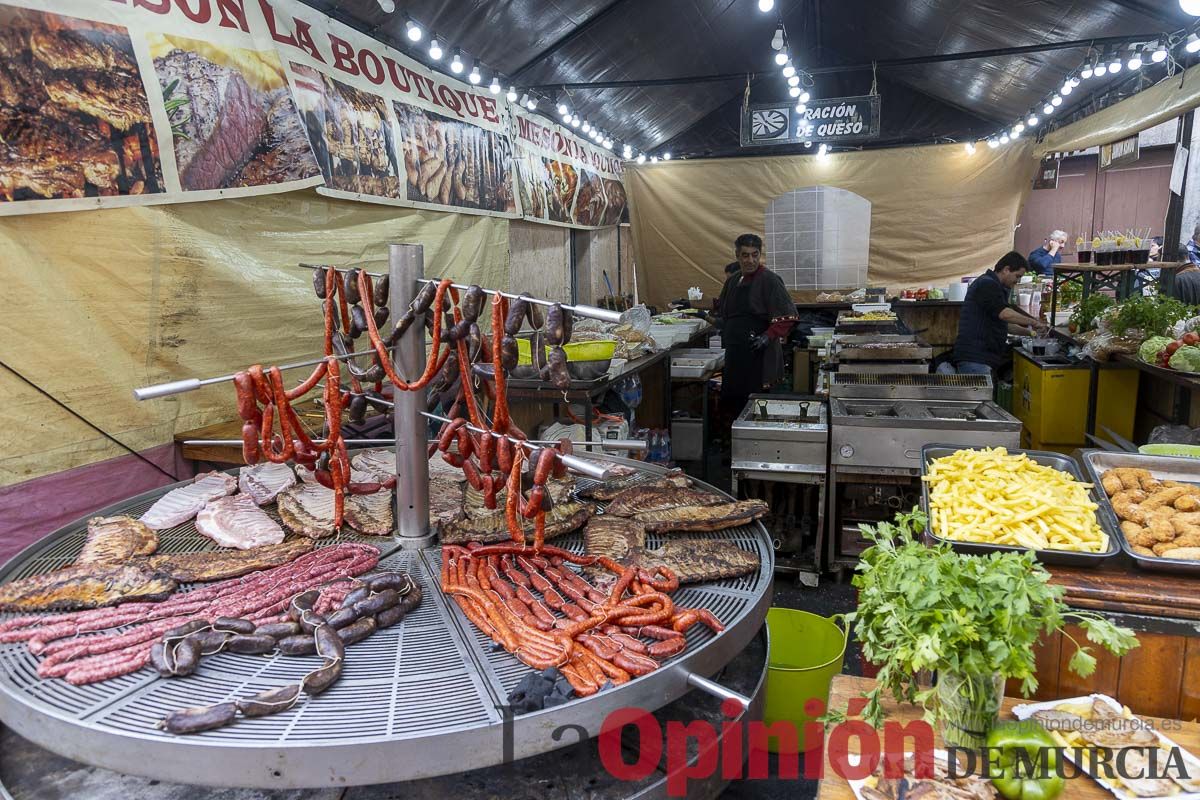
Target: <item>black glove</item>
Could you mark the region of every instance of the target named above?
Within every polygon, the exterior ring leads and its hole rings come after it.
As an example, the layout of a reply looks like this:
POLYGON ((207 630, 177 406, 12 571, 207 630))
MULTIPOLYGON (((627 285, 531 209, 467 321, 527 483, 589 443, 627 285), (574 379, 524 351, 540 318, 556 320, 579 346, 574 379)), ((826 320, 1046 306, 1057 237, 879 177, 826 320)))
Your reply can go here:
POLYGON ((767 347, 770 341, 769 337, 765 334, 761 334, 753 337, 751 340, 751 351, 756 352, 761 351, 767 347))

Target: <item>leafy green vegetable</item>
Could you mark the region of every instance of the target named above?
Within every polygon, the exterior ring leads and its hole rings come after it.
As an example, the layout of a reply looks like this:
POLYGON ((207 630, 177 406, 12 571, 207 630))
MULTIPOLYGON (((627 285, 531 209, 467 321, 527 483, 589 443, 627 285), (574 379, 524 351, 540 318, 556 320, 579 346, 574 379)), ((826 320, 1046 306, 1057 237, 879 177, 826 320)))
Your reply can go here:
MULTIPOLYGON (((898 701, 920 704, 926 708, 926 719, 933 722, 933 689, 918 690, 915 677, 922 671, 953 672, 966 675, 999 675, 1020 681, 1023 695, 1029 696, 1037 687, 1034 648, 1040 638, 1059 630, 1077 648, 1069 666, 1084 678, 1095 669, 1095 658, 1063 629, 1070 621, 1081 625, 1090 641, 1119 656, 1139 645, 1133 632, 1092 613, 1072 611, 1062 601, 1064 589, 1050 583, 1050 574, 1036 561, 1032 552, 998 552, 983 556, 961 555, 945 543, 928 547, 918 539, 928 520, 917 510, 897 517, 896 522, 862 527, 863 534, 875 544, 863 553, 852 584, 858 589, 858 609, 845 617, 862 646, 864 658, 881 666, 877 687, 868 693, 863 719, 877 727, 883 723, 882 697, 889 691, 898 701)), ((845 719, 843 713, 831 711, 825 721, 845 719)))
POLYGON ((1102 312, 1112 306, 1116 302, 1113 298, 1107 295, 1096 293, 1081 301, 1069 319, 1069 323, 1076 326, 1076 331, 1083 332, 1091 329, 1102 312))
POLYGON ((189 136, 184 132, 183 126, 190 117, 190 111, 187 107, 191 100, 185 95, 175 95, 180 80, 176 78, 169 83, 163 90, 164 107, 171 125, 171 130, 175 139, 191 140, 189 136))
POLYGON ((1191 345, 1180 347, 1171 357, 1168 363, 1171 368, 1179 371, 1190 372, 1200 372, 1200 347, 1191 345))
POLYGON ((1135 295, 1119 303, 1110 325, 1111 332, 1121 337, 1131 330, 1141 331, 1144 336, 1167 335, 1174 323, 1196 314, 1194 309, 1171 297, 1135 295))
POLYGON ((1144 342, 1139 348, 1138 355, 1139 359, 1146 363, 1156 364, 1159 353, 1174 340, 1165 336, 1153 336, 1144 342))

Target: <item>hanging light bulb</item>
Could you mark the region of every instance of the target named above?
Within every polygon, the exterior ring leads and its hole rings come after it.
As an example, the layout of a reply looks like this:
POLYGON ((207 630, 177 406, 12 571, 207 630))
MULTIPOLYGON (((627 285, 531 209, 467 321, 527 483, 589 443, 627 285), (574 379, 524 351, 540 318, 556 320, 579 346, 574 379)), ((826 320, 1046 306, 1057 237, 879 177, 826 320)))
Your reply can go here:
POLYGON ((651 160, 651 163, 657 163, 659 160, 657 156, 652 156, 650 160, 651 160))
POLYGON ((1018 122, 1013 128, 1014 136, 1018 135, 1024 131, 1025 127, 1024 123, 1018 122))
POLYGON ((632 148, 628 145, 623 146, 623 155, 626 160, 632 158, 632 148))
POLYGON ((1138 45, 1132 56, 1131 56, 1126 65, 1131 70, 1137 70, 1141 68, 1143 64, 1144 45, 1138 45))
POLYGON ((758 0, 758 7, 761 12, 766 13, 771 11, 774 7, 774 0, 758 0))
POLYGON ((824 143, 820 143, 818 150, 818 157, 823 158, 827 156, 828 152, 828 145, 824 143))
POLYGON ((1073 91, 1074 88, 1069 81, 1064 83, 1060 89, 1060 93, 1062 96, 1066 96, 1070 95, 1073 91))
POLYGON ((804 142, 804 147, 807 148, 811 148, 813 143, 811 140, 808 140, 804 142))
POLYGON ((492 94, 497 95, 502 91, 501 86, 496 76, 493 76, 492 80, 489 86, 489 90, 492 94))
POLYGON ((812 97, 808 91, 802 91, 798 98, 801 103, 808 103, 812 97))
POLYGON ((557 107, 557 110, 560 115, 564 115, 569 117, 569 108, 565 102, 560 101, 557 107))
POLYGON ((1081 72, 1081 77, 1085 80, 1090 79, 1095 75, 1096 64, 1094 60, 1085 64, 1085 65, 1081 72))
POLYGON ((790 78, 796 75, 796 69, 790 61, 786 61, 782 71, 785 78, 790 78))
POLYGON ((461 58, 460 53, 456 50, 450 65, 451 71, 455 74, 461 74, 464 68, 461 58))
POLYGON ((798 102, 795 107, 795 111, 799 114, 803 114, 806 112, 807 108, 806 104, 803 102, 798 102))
POLYGON ((585 120, 582 124, 581 131, 586 134, 590 132, 591 128, 590 123, 585 120))
POLYGON ((1081 84, 1081 80, 1073 75, 1068 78, 1067 82, 1072 88, 1076 88, 1081 84))
POLYGON ((518 98, 518 94, 514 86, 510 85, 506 94, 506 99, 511 103, 515 103, 518 98))
POLYGON ((965 148, 967 155, 973 155, 976 151, 976 146, 974 142, 965 142, 965 148))
POLYGON ((1200 0, 1179 0, 1179 4, 1182 10, 1186 13, 1193 16, 1200 16, 1200 0))
POLYGON ((614 145, 611 139, 605 139, 603 143, 602 143, 605 148, 612 151, 614 145))
POLYGON ((671 158, 671 153, 666 151, 663 155, 664 162, 665 161, 669 161, 671 158))
POLYGON ((1038 125, 1039 119, 1035 114, 1031 113, 1026 121, 1029 127, 1032 128, 1038 125))
POLYGON ((1185 48, 1186 52, 1191 53, 1195 53, 1200 50, 1200 38, 1194 32, 1187 37, 1185 48))
POLYGON ((780 66, 782 66, 788 63, 789 57, 787 50, 781 50, 775 54, 775 63, 780 66))
POLYGON ((571 126, 575 128, 580 128, 580 119, 578 115, 573 115, 570 122, 571 126))
POLYGON ((799 86, 800 81, 800 77, 797 75, 793 75, 787 79, 788 86, 799 86))
POLYGON ((478 59, 476 60, 468 76, 468 80, 473 84, 478 84, 481 80, 481 76, 478 59))
POLYGON ((528 110, 532 111, 536 110, 537 106, 537 101, 535 97, 530 97, 525 101, 525 106, 528 110))
POLYGON ((434 36, 431 40, 428 53, 431 60, 438 61, 443 57, 443 50, 438 39, 434 36))
POLYGON ((1046 115, 1051 115, 1054 111, 1054 106, 1047 102, 1043 107, 1042 111, 1046 115))
POLYGON ((789 95, 793 98, 798 98, 801 94, 801 89, 797 86, 792 86, 789 90, 789 95))
POLYGON ((988 144, 989 148, 994 149, 999 148, 999 142, 994 138, 988 138, 988 144))
POLYGON ((636 159, 637 164, 644 164, 646 160, 646 156, 643 154, 639 154, 636 159))
POLYGON ((1093 65, 1093 77, 1100 78, 1107 74, 1108 70, 1107 62, 1102 61, 1093 65))
POLYGON ((419 42, 423 36, 423 31, 417 24, 410 19, 408 19, 405 24, 406 34, 408 39, 413 42, 419 42))
POLYGON ((1005 144, 1009 143, 1010 139, 1007 133, 1002 134, 999 140, 1000 144, 1005 144))
POLYGON ((1015 141, 1016 139, 1020 138, 1022 131, 1018 130, 1014 126, 1014 128, 1010 133, 1010 139, 1015 141))
POLYGON ((561 118, 564 124, 570 124, 571 120, 571 114, 567 113, 562 115, 561 118))
POLYGON ((1114 53, 1112 61, 1109 63, 1108 72, 1113 75, 1117 74, 1125 67, 1119 55, 1114 53))
POLYGON ((1166 60, 1168 53, 1166 45, 1161 39, 1151 57, 1151 61, 1154 63, 1160 63, 1166 60))
POLYGON ((784 33, 784 28, 781 22, 777 27, 771 41, 771 46, 773 50, 779 51, 783 49, 785 44, 784 33))
POLYGON ((1057 107, 1061 105, 1063 101, 1061 96, 1056 94, 1051 98, 1050 103, 1052 106, 1057 107))

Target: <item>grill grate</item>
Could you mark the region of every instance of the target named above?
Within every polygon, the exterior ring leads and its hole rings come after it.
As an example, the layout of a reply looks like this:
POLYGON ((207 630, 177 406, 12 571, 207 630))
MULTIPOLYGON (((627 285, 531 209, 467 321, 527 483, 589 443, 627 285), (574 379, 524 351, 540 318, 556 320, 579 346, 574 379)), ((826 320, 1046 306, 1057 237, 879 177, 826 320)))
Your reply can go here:
POLYGON ((946 375, 926 373, 908 374, 888 374, 839 371, 831 374, 830 393, 831 398, 983 401, 991 399, 993 394, 993 384, 990 376, 957 374, 946 375))
MULTIPOLYGON (((529 669, 506 651, 497 651, 439 588, 440 548, 390 552, 392 538, 349 535, 318 541, 321 547, 344 541, 370 542, 383 550, 380 568, 406 570, 422 585, 423 603, 400 624, 380 632, 349 649, 343 678, 324 695, 274 716, 240 720, 233 726, 182 738, 157 730, 156 723, 170 710, 225 701, 293 683, 321 663, 318 657, 251 656, 223 653, 206 658, 197 672, 185 679, 162 680, 149 668, 113 680, 77 687, 60 680, 41 680, 35 672, 39 662, 22 643, 0 644, 0 710, 8 718, 65 721, 69 726, 62 741, 41 742, 53 750, 56 745, 99 765, 111 765, 112 753, 124 749, 137 755, 136 762, 123 761, 124 769, 152 776, 162 762, 173 764, 172 779, 211 784, 212 771, 233 748, 250 748, 260 754, 303 748, 306 772, 327 782, 346 767, 337 760, 336 746, 393 743, 420 748, 442 736, 494 730, 498 741, 502 704, 529 669), (157 754, 176 753, 187 748, 187 758, 158 759, 157 754)), ((727 539, 759 554, 762 565, 758 574, 679 590, 674 598, 679 605, 707 607, 726 624, 726 637, 749 622, 757 629, 762 619, 750 619, 771 586, 773 560, 770 541, 760 524, 693 536, 727 539)), ((47 537, 44 544, 0 571, 0 583, 72 564, 84 542, 87 520, 81 520, 47 537)), ((160 552, 198 552, 218 549, 189 522, 160 533, 160 552)), ((632 698, 645 698, 647 689, 666 700, 677 670, 665 668, 596 696, 612 698, 614 690, 632 698)), ((723 653, 720 638, 699 624, 687 634, 689 648, 666 663, 681 661, 716 642, 713 653, 723 653)), ((142 514, 169 486, 99 510, 93 515, 142 514)), ((555 709, 556 725, 588 718, 590 699, 584 698, 555 709)), ((400 781, 426 767, 417 760, 398 758, 386 776, 400 781)), ((557 539, 553 544, 582 553, 583 537, 579 532, 557 539)), ((263 779, 250 773, 238 779, 244 786, 262 785, 263 779)), ((631 699, 623 702, 649 708, 645 699, 631 699)), ((658 546, 662 537, 651 537, 650 546, 658 546)))
POLYGON ((891 385, 921 387, 991 388, 992 384, 990 376, 958 374, 949 375, 933 374, 906 374, 896 375, 862 374, 837 372, 833 373, 834 385, 843 386, 887 386, 891 385))

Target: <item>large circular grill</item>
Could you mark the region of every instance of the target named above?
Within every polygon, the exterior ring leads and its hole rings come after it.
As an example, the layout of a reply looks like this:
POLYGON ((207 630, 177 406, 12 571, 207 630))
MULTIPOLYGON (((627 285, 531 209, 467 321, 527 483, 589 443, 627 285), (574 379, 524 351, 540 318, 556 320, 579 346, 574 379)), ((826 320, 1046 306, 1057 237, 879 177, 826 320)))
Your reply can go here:
MULTIPOLYGON (((205 659, 195 674, 182 679, 162 679, 151 669, 83 687, 36 676, 37 661, 22 643, 0 645, 0 719, 23 736, 60 755, 123 772, 182 783, 263 788, 292 788, 393 782, 462 772, 518 759, 574 744, 581 728, 594 737, 608 713, 623 706, 655 710, 689 691, 689 675, 710 676, 728 663, 761 629, 771 595, 773 552, 766 529, 757 523, 700 536, 727 539, 760 556, 760 571, 747 577, 682 588, 672 596, 678 605, 711 609, 727 627, 719 636, 700 624, 687 632, 688 647, 649 675, 545 711, 513 717, 506 712, 505 698, 530 669, 482 635, 439 590, 440 550, 400 551, 385 537, 351 537, 383 548, 379 569, 405 570, 420 582, 425 600, 401 623, 349 648, 344 676, 331 690, 282 714, 256 719, 241 719, 230 727, 188 737, 172 736, 154 727, 168 710, 220 702, 292 683, 319 664, 319 657, 250 656, 224 653, 205 659)), ((84 543, 85 518, 56 531, 0 568, 0 583, 70 565, 84 543)), ((189 523, 160 533, 160 552, 191 552, 217 549, 189 523)), ((96 511, 96 515, 141 514, 172 485, 96 511)), ((552 542, 575 552, 583 551, 582 535, 575 533, 552 542)), ((659 473, 661 468, 621 459, 608 459, 659 473)), ((322 546, 348 540, 340 536, 317 543, 322 546)), ((656 547, 662 540, 651 534, 646 545, 656 547)))

